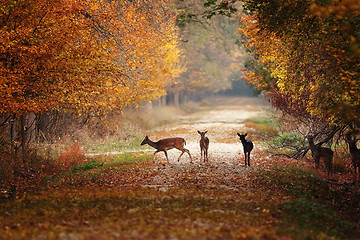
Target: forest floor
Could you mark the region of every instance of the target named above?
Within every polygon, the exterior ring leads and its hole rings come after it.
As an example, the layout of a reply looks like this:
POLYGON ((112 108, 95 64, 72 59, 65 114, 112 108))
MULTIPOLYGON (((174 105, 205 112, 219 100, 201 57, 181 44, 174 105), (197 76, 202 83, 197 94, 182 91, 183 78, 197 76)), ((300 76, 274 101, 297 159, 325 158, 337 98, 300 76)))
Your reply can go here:
POLYGON ((177 163, 180 152, 176 150, 169 150, 169 165, 163 153, 157 153, 155 163, 151 163, 154 150, 149 147, 139 147, 140 152, 123 153, 118 156, 110 153, 95 160, 103 163, 90 168, 47 178, 40 184, 38 189, 11 201, 6 201, 0 204, 0 239, 177 239, 360 239, 359 227, 360 203, 359 187, 349 184, 332 184, 309 165, 314 165, 307 159, 298 161, 268 155, 257 129, 245 124, 248 119, 268 118, 268 106, 256 98, 244 98, 240 99, 218 99, 216 105, 191 115, 182 117, 177 123, 158 128, 147 134, 153 140, 175 136, 185 138, 193 159, 192 164, 186 152, 177 163), (242 133, 249 132, 248 138, 254 142, 255 147, 252 154, 250 167, 245 166, 242 148, 237 132, 242 133), (196 130, 208 131, 207 135, 210 140, 209 153, 209 163, 200 162, 199 135, 196 130))

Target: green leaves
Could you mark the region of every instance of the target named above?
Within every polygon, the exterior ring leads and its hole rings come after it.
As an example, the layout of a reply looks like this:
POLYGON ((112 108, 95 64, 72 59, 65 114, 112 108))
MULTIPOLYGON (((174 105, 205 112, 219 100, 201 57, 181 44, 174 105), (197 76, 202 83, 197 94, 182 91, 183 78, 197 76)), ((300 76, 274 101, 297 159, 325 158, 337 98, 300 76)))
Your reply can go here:
POLYGON ((96 161, 90 161, 92 162, 88 162, 78 166, 75 166, 72 170, 72 172, 77 173, 75 172, 81 171, 85 171, 96 168, 103 165, 103 163, 100 163, 96 161))

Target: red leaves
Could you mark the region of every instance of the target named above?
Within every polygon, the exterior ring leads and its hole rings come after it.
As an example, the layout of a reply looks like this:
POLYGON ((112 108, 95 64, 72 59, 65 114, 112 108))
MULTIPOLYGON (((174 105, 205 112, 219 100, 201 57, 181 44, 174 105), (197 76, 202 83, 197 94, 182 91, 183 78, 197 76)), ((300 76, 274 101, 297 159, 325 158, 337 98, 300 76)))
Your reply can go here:
POLYGON ((85 155, 83 151, 81 150, 79 145, 77 144, 75 144, 72 146, 63 153, 58 157, 58 162, 61 167, 61 171, 68 171, 72 169, 72 168, 81 164, 84 163, 85 159, 85 155))

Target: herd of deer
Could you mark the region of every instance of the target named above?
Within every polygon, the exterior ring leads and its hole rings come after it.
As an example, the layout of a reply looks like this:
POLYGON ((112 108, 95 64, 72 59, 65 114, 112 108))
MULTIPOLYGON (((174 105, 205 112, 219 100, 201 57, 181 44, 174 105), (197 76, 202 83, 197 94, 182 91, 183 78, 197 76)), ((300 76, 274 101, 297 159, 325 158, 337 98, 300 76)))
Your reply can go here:
MULTIPOLYGON (((334 153, 333 152, 330 148, 322 147, 318 144, 316 145, 315 146, 314 141, 312 136, 309 136, 308 139, 309 144, 312 155, 315 161, 316 167, 319 168, 320 160, 321 158, 324 162, 328 172, 328 176, 332 173, 333 157, 334 153)), ((360 170, 360 149, 357 148, 356 144, 358 140, 358 139, 351 138, 348 134, 345 139, 348 144, 352 162, 354 170, 354 175, 355 181, 356 183, 357 172, 359 172, 360 170)))
MULTIPOLYGON (((156 142, 152 141, 146 136, 144 140, 142 141, 141 145, 147 144, 156 149, 156 150, 153 156, 153 162, 155 162, 155 154, 159 152, 164 152, 168 163, 169 163, 168 155, 167 154, 167 150, 175 148, 182 152, 178 158, 178 161, 180 161, 181 156, 186 152, 189 156, 192 163, 192 158, 189 150, 185 148, 186 142, 184 138, 178 138, 180 137, 172 138, 168 138, 162 139, 156 142)), ((205 135, 207 131, 204 132, 198 131, 201 137, 200 142, 200 148, 201 154, 200 161, 203 159, 204 162, 208 162, 208 157, 209 139, 205 135)), ((237 133, 243 145, 245 156, 245 165, 250 166, 250 153, 253 148, 253 144, 251 140, 245 138, 248 134, 242 135, 237 133)))
MULTIPOLYGON (((189 150, 185 148, 186 142, 184 138, 168 138, 162 139, 156 142, 151 141, 147 135, 140 145, 147 144, 151 146, 156 149, 156 150, 153 156, 153 163, 155 160, 155 154, 161 151, 164 151, 168 164, 169 162, 168 156, 166 151, 175 148, 182 152, 178 158, 179 162, 181 157, 185 152, 189 155, 192 164, 192 158, 189 150)), ((328 176, 332 173, 333 157, 333 152, 330 148, 322 147, 318 144, 314 144, 314 140, 312 136, 308 136, 308 140, 313 159, 314 158, 316 167, 318 168, 320 163, 321 158, 324 162, 328 172, 328 176)), ((355 183, 356 181, 356 176, 360 169, 360 149, 358 149, 356 145, 357 139, 352 139, 348 136, 346 140, 348 144, 354 169, 355 183)), ((245 165, 250 167, 250 154, 254 147, 254 146, 251 140, 245 138, 247 135, 247 133, 243 135, 238 133, 237 133, 243 146, 244 153, 245 157, 245 165)), ((205 135, 207 131, 204 132, 198 131, 201 137, 200 142, 200 148, 201 154, 200 161, 203 159, 204 162, 208 162, 208 157, 209 139, 205 135)))

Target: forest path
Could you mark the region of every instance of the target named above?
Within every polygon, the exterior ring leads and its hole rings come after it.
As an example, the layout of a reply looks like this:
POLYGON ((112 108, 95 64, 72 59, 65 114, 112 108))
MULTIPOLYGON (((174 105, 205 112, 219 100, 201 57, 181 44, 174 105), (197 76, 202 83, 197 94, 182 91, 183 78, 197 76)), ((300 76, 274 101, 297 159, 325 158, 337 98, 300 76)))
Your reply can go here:
MULTIPOLYGON (((189 116, 184 117, 181 122, 161 128, 149 134, 149 138, 154 141, 157 141, 164 138, 177 137, 183 137, 186 141, 186 147, 190 152, 194 161, 191 164, 188 154, 184 153, 179 162, 177 160, 181 152, 175 149, 169 150, 168 153, 170 164, 167 163, 164 153, 161 152, 156 154, 155 163, 152 168, 154 172, 153 177, 149 178, 145 181, 139 179, 140 185, 144 187, 156 188, 165 191, 172 187, 181 186, 188 184, 193 184, 204 189, 223 189, 239 191, 241 189, 246 189, 248 173, 255 171, 263 164, 263 158, 260 143, 250 135, 247 137, 253 141, 255 146, 251 156, 251 167, 244 166, 244 160, 243 147, 236 132, 244 133, 249 129, 244 126, 246 119, 265 117, 268 113, 268 106, 262 99, 256 98, 219 98, 211 100, 214 101, 210 110, 205 110, 189 116), (197 132, 198 131, 209 131, 206 135, 210 141, 208 153, 209 155, 209 163, 204 163, 200 161, 200 148, 199 144, 200 136, 197 132)), ((145 150, 154 152, 156 151, 146 144, 145 150)))
MULTIPOLYGON (((200 162, 200 149, 199 144, 200 136, 196 131, 209 131, 206 135, 210 139, 209 150, 209 159, 210 163, 221 162, 231 163, 233 161, 238 161, 244 157, 241 143, 236 132, 244 133, 248 130, 244 126, 244 122, 248 119, 253 118, 266 117, 268 106, 261 98, 216 98, 210 100, 214 102, 214 106, 209 110, 204 111, 182 118, 183 122, 161 128, 154 132, 149 134, 151 140, 156 141, 163 138, 172 137, 183 137, 187 143, 186 147, 191 153, 195 164, 200 162)), ((178 150, 169 150, 168 153, 171 164, 177 164, 177 159, 180 153, 178 150)), ((255 147, 252 153, 256 159, 257 146, 256 145, 257 141, 250 135, 247 137, 255 143, 255 147)), ((187 154, 183 154, 179 164, 189 162, 190 160, 187 154)), ((156 156, 157 161, 163 161, 165 158, 163 153, 158 153, 156 156)))

